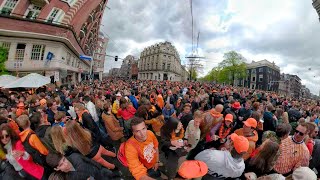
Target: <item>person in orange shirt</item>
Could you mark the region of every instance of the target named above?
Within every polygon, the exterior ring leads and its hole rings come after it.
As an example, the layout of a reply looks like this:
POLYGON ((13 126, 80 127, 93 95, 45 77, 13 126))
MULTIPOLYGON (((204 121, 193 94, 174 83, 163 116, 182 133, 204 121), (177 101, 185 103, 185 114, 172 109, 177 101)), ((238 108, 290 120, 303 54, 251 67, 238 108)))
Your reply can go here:
MULTIPOLYGON (((33 149, 37 151, 41 154, 45 156, 48 155, 48 150, 43 144, 39 138, 35 133, 30 127, 31 122, 30 124, 29 117, 26 115, 22 115, 17 118, 17 123, 23 130, 19 135, 21 140, 23 144, 28 143, 33 149), (28 140, 28 142, 24 142, 28 140)), ((35 162, 40 163, 44 163, 39 161, 41 161, 41 160, 34 156, 37 154, 32 154, 30 151, 29 153, 27 148, 26 151, 33 157, 33 158, 35 162)), ((26 148, 28 147, 24 147, 26 148)))
POLYGON ((127 142, 130 141, 130 143, 126 143, 125 150, 125 154, 128 164, 129 170, 136 180, 150 180, 154 178, 157 178, 161 176, 161 174, 158 168, 159 166, 159 152, 158 148, 159 144, 157 139, 155 135, 151 131, 147 130, 146 123, 145 125, 144 119, 138 117, 134 117, 131 121, 131 127, 133 135, 127 142))
POLYGON ((249 148, 247 152, 243 155, 243 159, 246 160, 250 157, 251 153, 255 150, 256 146, 256 143, 258 139, 258 134, 256 130, 255 130, 257 127, 257 121, 253 118, 248 118, 244 123, 243 128, 238 129, 233 133, 235 133, 240 136, 243 136, 247 138, 249 142, 249 148))

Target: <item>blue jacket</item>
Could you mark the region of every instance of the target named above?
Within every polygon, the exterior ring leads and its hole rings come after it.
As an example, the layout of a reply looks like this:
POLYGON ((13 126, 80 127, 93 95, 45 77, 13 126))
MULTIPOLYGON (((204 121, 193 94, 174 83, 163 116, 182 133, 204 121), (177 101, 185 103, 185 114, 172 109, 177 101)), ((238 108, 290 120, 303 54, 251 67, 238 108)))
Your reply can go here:
POLYGON ((130 95, 129 98, 132 103, 134 108, 137 109, 138 109, 138 102, 136 98, 132 95, 130 95))
POLYGON ((162 113, 163 114, 165 119, 169 118, 171 115, 175 113, 175 112, 174 108, 172 104, 170 104, 170 110, 166 110, 168 109, 165 107, 163 108, 162 113))

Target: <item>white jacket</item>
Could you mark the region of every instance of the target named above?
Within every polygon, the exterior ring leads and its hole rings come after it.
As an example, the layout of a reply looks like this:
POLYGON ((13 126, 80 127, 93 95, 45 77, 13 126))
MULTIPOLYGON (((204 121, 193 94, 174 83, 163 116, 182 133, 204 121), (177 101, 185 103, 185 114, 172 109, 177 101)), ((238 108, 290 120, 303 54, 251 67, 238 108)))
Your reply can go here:
POLYGON ((241 157, 241 159, 234 159, 231 155, 229 151, 223 151, 208 149, 199 153, 195 158, 195 160, 199 160, 204 162, 207 164, 208 168, 208 174, 209 174, 214 177, 221 178, 236 178, 241 176, 244 171, 245 167, 244 161, 241 157))

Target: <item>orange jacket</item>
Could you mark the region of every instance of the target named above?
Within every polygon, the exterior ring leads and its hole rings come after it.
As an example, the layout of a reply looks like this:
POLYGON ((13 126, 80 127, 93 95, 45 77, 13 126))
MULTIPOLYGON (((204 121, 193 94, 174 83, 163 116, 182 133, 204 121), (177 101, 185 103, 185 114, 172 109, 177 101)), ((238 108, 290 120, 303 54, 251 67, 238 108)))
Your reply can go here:
POLYGON ((160 132, 161 128, 164 124, 165 123, 164 118, 164 116, 162 115, 159 116, 150 120, 145 120, 146 125, 147 124, 151 124, 152 126, 153 131, 154 131, 157 136, 160 136, 160 132))
POLYGON ((157 97, 157 104, 162 110, 164 107, 164 102, 163 98, 161 94, 160 93, 157 97))
MULTIPOLYGON (((32 134, 29 139, 29 143, 34 149, 38 150, 41 154, 46 155, 48 155, 48 151, 46 147, 43 144, 36 134, 32 134)), ((27 129, 23 131, 22 131, 19 135, 22 142, 23 142, 27 139, 26 138, 31 131, 32 133, 32 130, 31 129, 27 129)))
POLYGON ((138 151, 131 143, 126 143, 125 150, 125 154, 128 164, 129 170, 134 177, 134 178, 138 180, 143 176, 147 175, 147 170, 151 168, 156 164, 158 159, 158 154, 155 152, 157 152, 159 143, 156 137, 152 132, 148 130, 147 133, 147 137, 146 141, 142 142, 137 141, 133 136, 128 140, 137 145, 139 147, 138 151))

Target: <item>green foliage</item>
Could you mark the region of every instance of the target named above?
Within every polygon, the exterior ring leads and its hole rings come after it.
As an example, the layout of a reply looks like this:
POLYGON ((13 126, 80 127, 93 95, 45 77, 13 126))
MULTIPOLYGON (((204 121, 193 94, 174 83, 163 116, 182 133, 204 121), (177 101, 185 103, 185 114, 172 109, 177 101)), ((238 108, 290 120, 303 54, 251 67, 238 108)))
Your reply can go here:
POLYGON ((214 81, 220 83, 225 83, 232 84, 233 86, 234 80, 247 77, 246 76, 246 69, 245 58, 240 54, 234 51, 231 51, 224 54, 224 60, 220 63, 219 63, 218 67, 213 68, 206 76, 202 78, 202 80, 207 81, 214 81))
POLYGON ((8 72, 5 66, 5 62, 7 61, 8 57, 8 49, 1 47, 0 48, 0 75, 7 74, 8 74, 8 72))

